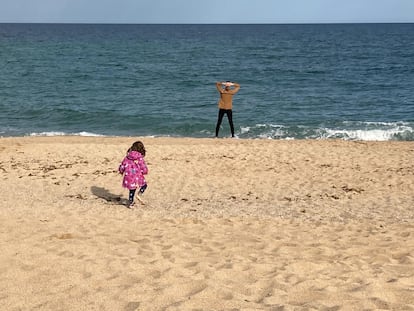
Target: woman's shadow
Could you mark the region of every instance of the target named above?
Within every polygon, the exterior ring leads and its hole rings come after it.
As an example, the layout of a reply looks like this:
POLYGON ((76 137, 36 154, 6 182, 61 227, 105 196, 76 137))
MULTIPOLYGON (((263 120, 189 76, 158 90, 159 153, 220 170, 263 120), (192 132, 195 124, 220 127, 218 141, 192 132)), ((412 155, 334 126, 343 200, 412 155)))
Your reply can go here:
POLYGON ((103 199, 109 203, 119 205, 125 205, 127 204, 127 200, 125 198, 124 200, 118 195, 113 194, 108 191, 107 189, 100 187, 92 186, 91 189, 92 194, 102 199, 103 199))

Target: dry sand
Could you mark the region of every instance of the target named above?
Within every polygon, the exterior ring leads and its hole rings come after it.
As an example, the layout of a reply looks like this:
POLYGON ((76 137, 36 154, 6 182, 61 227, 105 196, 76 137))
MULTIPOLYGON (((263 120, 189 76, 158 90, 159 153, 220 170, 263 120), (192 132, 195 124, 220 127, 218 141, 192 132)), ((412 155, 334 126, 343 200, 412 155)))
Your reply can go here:
POLYGON ((146 159, 150 172, 147 178, 149 186, 144 196, 147 205, 131 210, 126 208, 127 192, 121 186, 121 177, 117 172, 118 165, 135 138, 26 137, 0 139, 0 310, 345 310, 414 310, 414 142, 283 141, 265 140, 152 138, 142 138, 147 150, 146 159))

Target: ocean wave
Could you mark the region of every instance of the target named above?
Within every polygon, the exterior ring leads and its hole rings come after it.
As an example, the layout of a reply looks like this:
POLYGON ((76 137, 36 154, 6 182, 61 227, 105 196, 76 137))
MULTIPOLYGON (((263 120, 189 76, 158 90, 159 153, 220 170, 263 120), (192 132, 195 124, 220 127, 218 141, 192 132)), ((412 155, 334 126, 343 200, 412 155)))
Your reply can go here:
MULTIPOLYGON (((346 121, 337 123, 330 125, 323 124, 305 125, 292 125, 265 123, 261 123, 250 126, 240 126, 236 131, 237 137, 241 139, 275 139, 286 140, 309 139, 320 140, 337 139, 353 141, 414 141, 414 122, 372 122, 346 121)), ((74 136, 97 137, 125 136, 166 137, 182 137, 205 138, 214 137, 209 123, 210 128, 207 128, 205 123, 194 125, 190 127, 183 123, 173 128, 161 129, 138 133, 129 131, 101 133, 86 131, 71 132, 69 131, 50 131, 32 132, 28 134, 19 133, 15 130, 6 129, 0 130, 0 136, 74 136)), ((223 128, 221 134, 225 136, 229 128, 223 128)))
POLYGON ((414 140, 414 131, 413 124, 406 122, 360 122, 348 121, 344 122, 345 128, 332 128, 334 129, 326 128, 325 131, 324 138, 339 138, 347 140, 378 141, 399 140, 406 140, 410 141, 414 140))
POLYGON ((292 126, 272 124, 257 124, 254 126, 241 127, 239 138, 256 138, 279 139, 336 139, 349 140, 372 141, 388 141, 392 140, 409 141, 414 141, 414 127, 412 123, 406 122, 360 122, 346 121, 339 125, 329 127, 320 125, 318 126, 292 126))
POLYGON ((56 136, 74 136, 93 137, 102 137, 106 136, 104 135, 93 133, 83 131, 76 133, 69 133, 52 131, 50 132, 31 133, 30 132, 29 136, 45 136, 49 137, 56 136))

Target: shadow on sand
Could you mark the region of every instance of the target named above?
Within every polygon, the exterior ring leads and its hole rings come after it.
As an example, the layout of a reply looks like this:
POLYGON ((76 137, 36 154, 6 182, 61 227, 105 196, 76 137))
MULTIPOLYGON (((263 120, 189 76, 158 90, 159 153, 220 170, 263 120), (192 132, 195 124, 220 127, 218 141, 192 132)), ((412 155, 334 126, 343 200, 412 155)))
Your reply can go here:
POLYGON ((93 186, 92 185, 91 190, 92 194, 99 198, 103 199, 109 203, 120 205, 126 205, 128 201, 129 200, 123 199, 118 195, 113 194, 106 189, 101 187, 93 186))

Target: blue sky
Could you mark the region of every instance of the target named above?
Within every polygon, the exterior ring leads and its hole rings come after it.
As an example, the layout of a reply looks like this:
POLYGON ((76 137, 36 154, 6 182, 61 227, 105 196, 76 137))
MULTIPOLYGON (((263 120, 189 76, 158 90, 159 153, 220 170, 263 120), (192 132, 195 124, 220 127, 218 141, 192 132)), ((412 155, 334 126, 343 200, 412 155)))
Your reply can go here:
POLYGON ((361 22, 414 22, 414 0, 0 0, 0 22, 51 22, 74 23, 326 23, 361 22))

